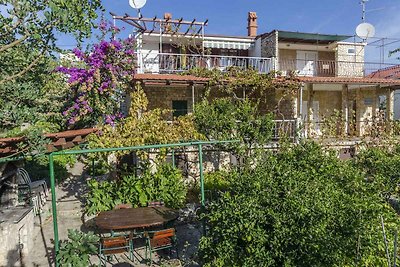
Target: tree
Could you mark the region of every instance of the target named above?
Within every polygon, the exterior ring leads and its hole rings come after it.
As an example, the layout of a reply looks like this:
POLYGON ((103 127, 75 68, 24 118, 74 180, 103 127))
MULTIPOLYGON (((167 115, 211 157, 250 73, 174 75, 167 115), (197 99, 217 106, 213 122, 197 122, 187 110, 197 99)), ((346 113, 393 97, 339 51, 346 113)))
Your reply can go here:
POLYGON ((13 62, 1 62, 6 69, 0 77, 0 85, 9 81, 13 81, 37 66, 40 61, 49 53, 57 49, 56 38, 57 34, 74 34, 80 42, 86 37, 90 36, 93 26, 93 20, 97 18, 97 10, 101 8, 101 0, 12 0, 6 1, 2 0, 0 3, 0 27, 2 31, 0 38, 0 57, 4 53, 8 53, 10 49, 28 48, 34 52, 34 56, 30 57, 21 64, 16 67, 13 66, 13 62))
POLYGON ((194 121, 198 131, 210 140, 239 140, 242 142, 225 145, 223 147, 232 150, 235 154, 249 157, 252 152, 255 152, 257 147, 261 148, 270 141, 273 127, 272 114, 261 115, 258 109, 258 105, 248 99, 221 98, 210 101, 205 99, 195 106, 194 121))
POLYGON ((122 118, 121 109, 121 104, 124 100, 124 96, 128 91, 132 83, 133 76, 135 69, 135 58, 134 49, 136 44, 133 38, 121 40, 113 39, 109 41, 103 40, 95 44, 85 52, 77 48, 72 51, 79 60, 78 66, 66 67, 62 66, 57 68, 58 71, 67 75, 70 92, 70 96, 67 102, 67 107, 63 114, 67 121, 69 126, 81 128, 95 125, 99 123, 104 123, 114 125, 115 121, 122 118))
MULTIPOLYGON (((54 72, 57 62, 51 57, 47 55, 42 57, 37 63, 35 68, 28 71, 22 76, 15 79, 15 81, 10 81, 0 84, 0 133, 5 131, 9 132, 8 134, 14 135, 18 134, 18 130, 10 132, 9 130, 19 127, 24 123, 35 124, 39 122, 45 122, 54 126, 57 130, 62 126, 61 115, 62 109, 66 98, 67 90, 65 79, 62 75, 54 72)), ((38 56, 37 52, 25 46, 19 46, 10 49, 0 54, 0 62, 4 63, 4 67, 0 69, 0 77, 4 77, 12 70, 7 68, 9 61, 13 64, 12 69, 19 69, 38 56)))
POLYGON ((392 233, 400 225, 397 215, 383 199, 375 181, 366 180, 362 174, 348 162, 339 161, 335 154, 325 151, 314 143, 305 143, 300 145, 288 146, 273 154, 265 154, 257 163, 230 174, 230 188, 208 207, 205 219, 209 226, 206 234, 200 241, 200 254, 205 266, 382 266, 387 265, 380 221, 380 216, 384 218, 387 233, 392 233))

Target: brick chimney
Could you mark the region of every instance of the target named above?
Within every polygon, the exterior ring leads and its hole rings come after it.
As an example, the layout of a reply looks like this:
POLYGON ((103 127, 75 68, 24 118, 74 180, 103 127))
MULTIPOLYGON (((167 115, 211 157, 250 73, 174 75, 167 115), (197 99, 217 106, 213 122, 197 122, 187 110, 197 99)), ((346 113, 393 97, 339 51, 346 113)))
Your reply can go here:
POLYGON ((248 36, 251 37, 256 37, 257 35, 257 31, 258 27, 257 22, 257 16, 256 12, 249 12, 248 15, 248 28, 247 26, 248 32, 248 36))
POLYGON ((164 13, 164 19, 169 20, 173 19, 172 18, 172 14, 170 13, 164 13))
MULTIPOLYGON (((168 20, 172 20, 172 14, 170 13, 164 13, 164 19, 168 21, 168 20)), ((172 28, 170 23, 166 23, 166 27, 165 30, 167 33, 172 31, 172 28)))

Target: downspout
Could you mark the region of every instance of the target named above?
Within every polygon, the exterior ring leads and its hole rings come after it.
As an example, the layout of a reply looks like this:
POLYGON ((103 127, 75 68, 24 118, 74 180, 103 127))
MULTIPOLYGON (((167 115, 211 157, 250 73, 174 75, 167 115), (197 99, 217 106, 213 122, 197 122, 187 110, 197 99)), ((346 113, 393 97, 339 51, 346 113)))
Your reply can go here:
POLYGON ((191 87, 192 87, 192 113, 194 113, 195 109, 195 87, 194 82, 191 87))

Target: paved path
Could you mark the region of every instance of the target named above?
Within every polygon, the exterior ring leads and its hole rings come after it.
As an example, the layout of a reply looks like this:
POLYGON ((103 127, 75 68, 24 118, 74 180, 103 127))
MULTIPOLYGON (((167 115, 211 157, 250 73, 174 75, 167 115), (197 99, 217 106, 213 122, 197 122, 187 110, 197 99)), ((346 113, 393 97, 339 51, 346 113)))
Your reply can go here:
MULTIPOLYGON (((82 175, 84 166, 78 162, 71 171, 72 176, 56 188, 58 219, 59 239, 63 240, 67 239, 67 233, 68 229, 79 229, 82 231, 88 231, 83 225, 83 212, 84 208, 82 203, 86 188, 86 178, 82 175)), ((31 266, 54 266, 53 245, 53 222, 51 214, 51 198, 46 204, 45 209, 41 215, 36 217, 34 239, 34 253, 30 256, 31 262, 31 266)), ((180 258, 186 261, 189 257, 188 255, 193 255, 197 250, 197 246, 200 235, 200 231, 198 225, 185 224, 177 227, 178 240, 183 241, 177 246, 180 253, 180 258), (193 245, 188 245, 186 240, 190 240, 193 245)), ((117 266, 121 267, 134 265, 126 256, 122 255, 116 260, 114 265, 109 264, 106 266, 117 266)), ((183 266, 179 260, 171 260, 160 265, 164 266, 183 266)), ((94 257, 91 262, 96 265, 98 264, 98 258, 94 257)), ((141 264, 136 261, 134 266, 144 267, 148 265, 141 264)), ((184 266, 197 266, 189 264, 184 266)))

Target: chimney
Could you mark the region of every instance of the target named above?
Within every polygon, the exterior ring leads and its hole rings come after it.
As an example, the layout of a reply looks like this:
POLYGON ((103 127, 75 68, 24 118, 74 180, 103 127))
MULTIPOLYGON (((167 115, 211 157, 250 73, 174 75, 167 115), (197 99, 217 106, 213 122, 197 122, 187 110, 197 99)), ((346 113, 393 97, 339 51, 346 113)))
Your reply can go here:
MULTIPOLYGON (((172 20, 172 14, 170 13, 164 13, 164 19, 167 21, 172 20)), ((165 31, 167 32, 171 32, 172 28, 170 23, 166 23, 166 26, 165 31)))
POLYGON ((257 31, 258 27, 257 22, 257 16, 256 12, 249 12, 248 15, 248 28, 247 26, 248 32, 248 36, 251 37, 256 37, 257 35, 257 31))
POLYGON ((170 13, 164 13, 164 19, 167 20, 171 20, 172 18, 172 14, 170 13))

